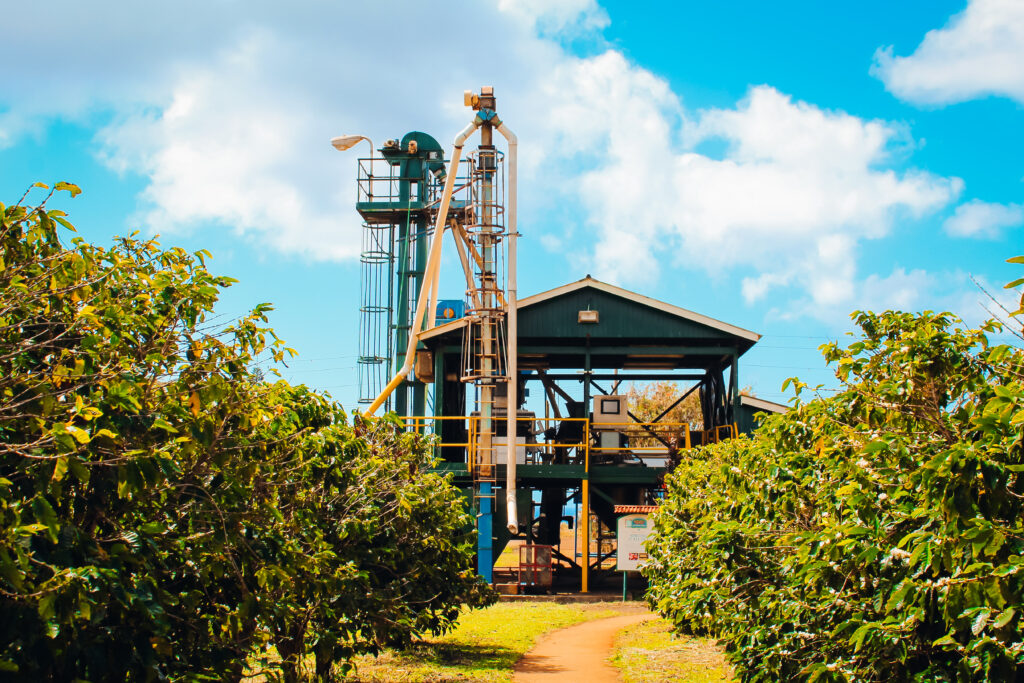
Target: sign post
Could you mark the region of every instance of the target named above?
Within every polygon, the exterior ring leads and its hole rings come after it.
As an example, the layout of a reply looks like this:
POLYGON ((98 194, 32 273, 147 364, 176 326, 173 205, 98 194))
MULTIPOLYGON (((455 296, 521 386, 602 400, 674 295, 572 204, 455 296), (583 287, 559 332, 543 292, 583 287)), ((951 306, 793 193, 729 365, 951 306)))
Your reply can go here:
POLYGON ((628 572, 640 570, 649 558, 644 545, 651 532, 650 514, 655 510, 656 506, 624 506, 615 506, 615 512, 621 515, 617 522, 617 569, 623 573, 623 602, 626 602, 628 572))

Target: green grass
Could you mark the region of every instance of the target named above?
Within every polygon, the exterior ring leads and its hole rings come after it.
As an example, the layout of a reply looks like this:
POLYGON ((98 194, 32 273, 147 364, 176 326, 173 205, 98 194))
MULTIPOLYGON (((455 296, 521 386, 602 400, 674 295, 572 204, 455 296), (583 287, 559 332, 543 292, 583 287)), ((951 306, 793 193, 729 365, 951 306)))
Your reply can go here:
POLYGON ((442 637, 424 641, 405 651, 387 651, 376 657, 361 657, 356 660, 356 670, 346 681, 363 683, 439 683, 471 681, 510 681, 513 667, 520 657, 532 647, 538 636, 548 631, 603 617, 614 616, 617 612, 605 605, 564 605, 552 603, 499 603, 488 608, 464 612, 455 631, 442 637))
POLYGON ((733 675, 720 650, 712 640, 672 635, 670 624, 663 619, 657 618, 626 628, 617 636, 611 662, 622 671, 624 683, 656 683, 664 681, 674 681, 680 683, 719 683, 733 681, 733 675))

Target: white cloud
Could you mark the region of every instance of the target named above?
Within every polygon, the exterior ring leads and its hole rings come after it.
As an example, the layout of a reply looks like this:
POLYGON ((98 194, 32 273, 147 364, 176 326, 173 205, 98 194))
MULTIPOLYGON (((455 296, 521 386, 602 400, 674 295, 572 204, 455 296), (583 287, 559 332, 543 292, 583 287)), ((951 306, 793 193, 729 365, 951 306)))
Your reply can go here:
POLYGON ((550 35, 560 33, 578 34, 594 32, 607 27, 610 21, 606 11, 597 4, 596 0, 561 0, 554 2, 547 0, 498 0, 499 10, 525 23, 542 34, 550 35))
POLYGON ((936 301, 936 298, 927 296, 936 289, 936 277, 919 268, 908 272, 903 268, 896 268, 887 276, 883 277, 876 274, 869 275, 862 284, 860 294, 857 298, 858 305, 865 309, 878 311, 887 310, 915 311, 924 300, 936 301))
POLYGON ((951 235, 957 237, 977 237, 996 238, 1003 229, 1024 225, 1024 205, 991 203, 975 199, 958 206, 953 215, 944 222, 944 229, 951 235))
POLYGON ((975 326, 992 317, 993 313, 1001 313, 998 306, 1013 302, 1002 289, 980 276, 973 276, 962 270, 942 270, 934 272, 916 268, 912 269, 896 266, 888 274, 872 273, 860 280, 851 281, 848 299, 850 305, 842 307, 826 304, 811 297, 791 301, 787 306, 771 311, 772 317, 788 321, 804 318, 820 320, 837 330, 849 327, 851 309, 879 312, 889 310, 916 312, 930 310, 935 312, 948 311, 960 317, 969 325, 975 326))
POLYGON ((816 303, 840 306, 854 301, 858 242, 887 235, 897 218, 924 216, 950 203, 962 189, 962 181, 913 169, 896 170, 908 146, 908 130, 893 123, 866 120, 796 101, 768 86, 755 87, 736 107, 689 114, 664 81, 627 62, 618 52, 608 52, 596 58, 566 61, 552 73, 549 89, 576 95, 557 103, 549 117, 553 148, 575 150, 558 169, 579 163, 588 168, 576 182, 572 173, 562 191, 576 197, 588 222, 597 232, 593 270, 598 277, 634 283, 653 282, 660 273, 683 264, 716 273, 733 267, 758 273, 743 280, 743 292, 748 301, 755 302, 777 286, 796 285, 808 292, 816 303), (728 147, 720 160, 695 152, 700 142, 720 138, 728 147))
POLYGON ((763 298, 772 288, 787 285, 791 280, 790 274, 786 273, 763 273, 755 277, 745 277, 741 283, 741 289, 744 299, 749 302, 753 302, 763 298))
POLYGON ((562 251, 564 247, 564 241, 560 236, 550 233, 544 233, 539 236, 539 242, 543 248, 550 252, 555 253, 562 251))
POLYGON ((951 18, 946 27, 928 32, 913 54, 907 57, 893 56, 892 46, 877 51, 871 73, 883 80, 888 90, 901 99, 923 104, 943 104, 963 101, 989 95, 1005 96, 1024 103, 1024 3, 1019 0, 971 0, 965 10, 951 18))
MULTIPOLYGON (((150 181, 142 195, 145 205, 141 219, 155 232, 167 232, 215 221, 240 233, 257 233, 277 250, 300 252, 320 260, 356 256, 358 230, 349 205, 333 186, 333 173, 317 179, 303 161, 303 151, 327 149, 323 121, 315 110, 294 107, 309 100, 278 82, 267 88, 260 82, 263 69, 281 49, 274 36, 256 31, 216 57, 207 67, 190 69, 172 84, 169 103, 162 110, 137 112, 118 119, 99 133, 105 159, 117 169, 143 173, 150 181)), ((319 153, 314 168, 323 173, 330 161, 342 168, 349 159, 319 153)))
POLYGON ((342 156, 327 144, 340 133, 367 134, 378 143, 414 128, 434 133, 446 148, 471 115, 460 103, 463 89, 495 84, 501 116, 520 136, 520 228, 543 236, 539 242, 599 277, 639 286, 680 265, 738 276, 748 302, 759 301, 778 288, 794 288, 818 307, 847 305, 858 296, 858 244, 885 236, 901 216, 924 216, 950 203, 960 191, 961 181, 903 167, 911 145, 908 129, 889 122, 867 120, 797 101, 769 86, 754 87, 736 107, 689 112, 666 81, 613 50, 586 59, 570 55, 558 39, 589 34, 597 45, 609 17, 594 0, 548 3, 536 0, 413 4, 390 1, 345 5, 319 0, 285 6, 265 0, 248 3, 243 15, 230 3, 189 4, 187 23, 178 20, 183 8, 115 1, 105 16, 67 0, 55 4, 21 3, 8 18, 12 25, 47 25, 48 41, 15 30, 0 46, 0 76, 9 86, 1 96, 0 136, 17 137, 55 118, 103 116, 110 120, 96 139, 109 166, 145 177, 139 215, 154 230, 229 228, 254 244, 314 258, 346 259, 358 250, 359 220, 353 209, 356 157, 366 154, 365 144, 342 156), (695 151, 709 140, 723 141, 728 151, 719 159, 695 151), (464 35, 467 26, 490 26, 485 36, 464 35))
POLYGON ((430 131, 446 146, 472 116, 462 105, 462 90, 495 84, 503 117, 527 140, 537 136, 522 134, 533 104, 527 100, 542 72, 561 55, 561 47, 537 36, 531 21, 554 26, 595 26, 600 13, 592 1, 578 3, 579 22, 569 8, 549 13, 534 7, 529 22, 490 3, 464 1, 437 6, 386 1, 342 6, 326 0, 312 0, 287 6, 265 0, 247 3, 242 14, 233 3, 192 3, 185 23, 179 19, 185 8, 112 1, 106 13, 69 2, 20 4, 6 17, 12 26, 46 25, 48 46, 30 32, 14 31, 0 46, 0 77, 6 84, 0 99, 0 146, 28 133, 41 133, 52 119, 109 120, 97 137, 100 157, 118 172, 141 174, 146 181, 137 217, 152 231, 227 227, 257 244, 318 259, 351 258, 359 248, 359 218, 354 209, 356 159, 370 151, 364 144, 343 155, 329 147, 329 138, 342 133, 365 133, 378 144, 411 130, 430 131), (466 60, 465 26, 492 26, 472 60, 466 60))

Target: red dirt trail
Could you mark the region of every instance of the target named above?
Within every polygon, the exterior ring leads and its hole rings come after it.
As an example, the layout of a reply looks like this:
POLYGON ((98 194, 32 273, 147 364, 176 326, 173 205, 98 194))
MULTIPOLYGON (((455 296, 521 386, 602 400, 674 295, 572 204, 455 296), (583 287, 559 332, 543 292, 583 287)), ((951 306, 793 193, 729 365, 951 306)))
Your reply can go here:
POLYGON ((652 614, 646 613, 611 617, 587 622, 546 634, 515 666, 513 679, 514 683, 538 683, 556 681, 573 681, 583 683, 618 683, 621 679, 618 670, 606 661, 611 654, 615 636, 623 628, 656 617, 652 614))

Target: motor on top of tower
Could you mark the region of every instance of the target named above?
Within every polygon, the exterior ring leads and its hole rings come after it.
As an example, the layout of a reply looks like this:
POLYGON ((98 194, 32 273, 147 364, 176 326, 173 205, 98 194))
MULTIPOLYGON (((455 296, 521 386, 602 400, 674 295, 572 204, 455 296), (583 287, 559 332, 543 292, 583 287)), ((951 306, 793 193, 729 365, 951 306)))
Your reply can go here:
POLYGON ((496 109, 496 100, 493 86, 482 86, 479 95, 470 91, 464 91, 464 104, 474 110, 478 111, 484 109, 488 109, 492 110, 496 109))

